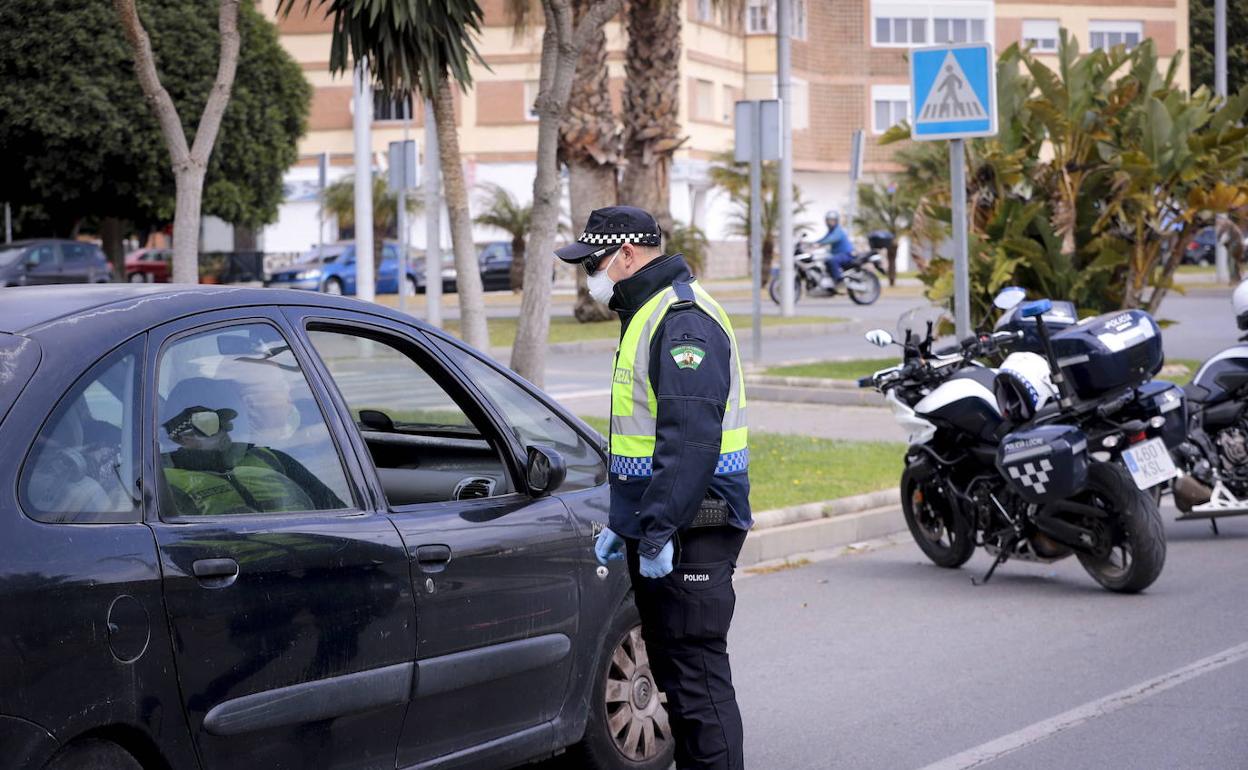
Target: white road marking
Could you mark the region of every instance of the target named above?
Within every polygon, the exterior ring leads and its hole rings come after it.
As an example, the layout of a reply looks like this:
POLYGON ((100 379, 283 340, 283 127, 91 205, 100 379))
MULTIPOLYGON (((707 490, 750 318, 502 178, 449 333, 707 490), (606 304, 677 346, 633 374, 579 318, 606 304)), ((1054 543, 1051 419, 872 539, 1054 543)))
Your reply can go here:
POLYGON ((1180 668, 1071 710, 926 766, 921 770, 967 770, 985 765, 1013 752, 1035 744, 1052 736, 1127 707, 1198 677, 1239 661, 1248 657, 1248 643, 1243 643, 1180 668))

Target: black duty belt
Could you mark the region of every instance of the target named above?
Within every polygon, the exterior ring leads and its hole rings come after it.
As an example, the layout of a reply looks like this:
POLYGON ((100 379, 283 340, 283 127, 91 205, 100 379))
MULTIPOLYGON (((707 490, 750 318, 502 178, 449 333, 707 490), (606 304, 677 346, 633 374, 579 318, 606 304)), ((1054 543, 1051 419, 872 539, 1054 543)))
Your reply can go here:
POLYGON ((697 528, 723 526, 727 524, 729 519, 729 507, 726 501, 721 499, 707 496, 702 500, 695 516, 687 528, 697 528))

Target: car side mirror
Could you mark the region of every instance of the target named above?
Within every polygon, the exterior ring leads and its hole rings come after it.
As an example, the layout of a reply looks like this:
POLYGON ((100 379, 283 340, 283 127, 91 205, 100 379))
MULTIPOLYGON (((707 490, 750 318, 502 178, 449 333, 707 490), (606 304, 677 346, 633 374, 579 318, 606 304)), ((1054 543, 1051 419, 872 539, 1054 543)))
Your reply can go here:
POLYGON ((893 344, 894 339, 890 333, 882 329, 875 329, 866 333, 865 338, 872 344, 882 348, 893 344))
POLYGON ((994 306, 1002 310, 1009 310, 1015 307, 1025 299, 1026 295, 1025 290, 1020 287, 1012 286, 1001 289, 993 301, 994 306))
POLYGON ((548 447, 536 446, 529 446, 527 450, 528 454, 526 469, 526 479, 530 494, 536 497, 548 494, 559 488, 566 478, 566 463, 563 457, 556 451, 548 447))

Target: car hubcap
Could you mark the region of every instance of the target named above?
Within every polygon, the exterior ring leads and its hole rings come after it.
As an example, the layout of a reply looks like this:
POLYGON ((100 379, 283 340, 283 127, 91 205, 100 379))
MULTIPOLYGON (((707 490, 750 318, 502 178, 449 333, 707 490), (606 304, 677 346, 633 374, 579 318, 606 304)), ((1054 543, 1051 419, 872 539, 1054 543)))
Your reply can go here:
POLYGON ((621 641, 614 652, 607 675, 606 698, 607 726, 616 747, 622 756, 634 762, 644 762, 659 756, 673 739, 665 705, 666 697, 659 691, 655 682, 639 627, 634 627, 621 641))

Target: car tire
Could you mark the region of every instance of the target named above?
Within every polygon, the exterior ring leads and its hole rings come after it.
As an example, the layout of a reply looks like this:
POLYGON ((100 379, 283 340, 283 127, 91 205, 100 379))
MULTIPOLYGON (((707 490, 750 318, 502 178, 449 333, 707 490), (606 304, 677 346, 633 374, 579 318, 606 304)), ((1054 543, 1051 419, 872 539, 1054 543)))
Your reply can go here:
POLYGON ((144 273, 131 273, 128 277, 128 283, 146 283, 147 281, 144 273))
POLYGON ((104 740, 92 739, 71 744, 60 751, 44 766, 44 770, 142 770, 142 765, 129 753, 119 745, 104 740))
POLYGON ((340 296, 344 294, 343 287, 341 280, 335 277, 331 277, 325 281, 322 288, 322 292, 329 295, 340 296))
POLYGON ((578 762, 575 766, 603 770, 664 770, 672 764, 675 748, 665 704, 666 698, 658 690, 649 665, 640 631, 640 617, 630 594, 614 613, 605 636, 605 643, 595 664, 588 720, 584 737, 571 751, 578 762), (638 731, 644 740, 632 749, 631 756, 624 749, 630 728, 638 731), (647 745, 644 741, 645 735, 653 735, 654 741, 647 745), (626 699, 619 701, 618 696, 626 693, 626 699), (633 670, 630 674, 624 669, 631 666, 633 670))

